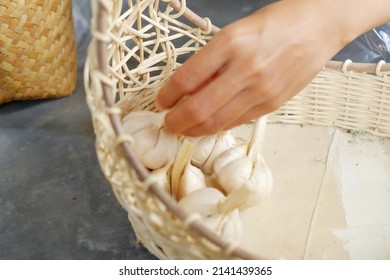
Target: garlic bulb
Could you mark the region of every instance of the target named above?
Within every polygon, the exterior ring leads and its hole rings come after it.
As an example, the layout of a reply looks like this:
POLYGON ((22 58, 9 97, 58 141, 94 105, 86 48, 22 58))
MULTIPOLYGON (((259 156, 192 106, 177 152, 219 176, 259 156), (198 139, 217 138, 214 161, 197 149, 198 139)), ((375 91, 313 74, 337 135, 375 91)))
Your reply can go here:
POLYGON ((213 165, 215 158, 219 156, 223 152, 231 147, 235 146, 236 142, 234 137, 230 131, 224 131, 220 133, 215 135, 201 137, 197 142, 192 158, 192 164, 197 167, 201 169, 204 173, 209 174, 213 172, 213 165))
POLYGON ((239 188, 235 188, 228 194, 227 198, 224 202, 220 207, 220 212, 228 212, 232 209, 241 209, 255 205, 260 201, 268 197, 271 193, 273 186, 273 178, 272 174, 270 170, 266 165, 264 161, 260 160, 261 161, 255 163, 255 165, 252 170, 252 173, 249 179, 239 188))
POLYGON ((235 189, 241 187, 249 180, 253 173, 253 164, 250 158, 246 157, 242 157, 232 161, 228 163, 220 169, 219 173, 217 173, 219 182, 225 192, 229 194, 235 189))
POLYGON ((175 156, 179 145, 179 141, 176 135, 170 132, 163 126, 164 122, 164 113, 156 113, 149 111, 135 111, 130 113, 123 118, 123 124, 125 131, 133 137, 134 141, 134 150, 144 166, 150 169, 158 169, 169 163, 175 156))
POLYGON ((223 239, 229 242, 238 242, 238 241, 242 235, 243 229, 242 222, 240 218, 238 209, 233 209, 232 211, 226 214, 215 214, 209 217, 204 219, 205 226, 209 227, 212 230, 217 234, 223 239))
POLYGON ((216 189, 211 187, 205 187, 207 188, 202 188, 194 191, 183 197, 178 203, 183 209, 189 213, 196 213, 204 217, 211 217, 219 212, 219 206, 226 198, 223 193, 216 189))
POLYGON ((265 163, 260 151, 266 123, 266 117, 263 117, 255 122, 254 129, 251 140, 248 146, 239 146, 231 148, 222 153, 214 162, 214 170, 221 186, 228 195, 227 201, 223 207, 223 211, 228 211, 234 208, 249 207, 268 196, 272 190, 273 180, 271 172, 265 163))
POLYGON ((243 228, 238 209, 231 209, 225 212, 221 212, 220 206, 226 201, 226 197, 221 192, 214 188, 210 187, 206 187, 195 191, 182 198, 179 202, 180 206, 189 213, 198 213, 203 219, 204 225, 227 241, 236 241, 240 238, 243 228))
POLYGON ((206 181, 204 173, 198 168, 194 166, 189 162, 188 161, 183 174, 184 175, 182 175, 179 183, 179 187, 177 195, 177 199, 181 199, 183 197, 196 190, 207 187, 206 186, 206 181))
POLYGON ((224 166, 233 161, 246 156, 247 152, 247 146, 245 145, 241 145, 239 146, 231 147, 222 153, 214 160, 213 169, 215 173, 220 173, 221 170, 224 166))
POLYGON ((149 176, 152 177, 153 177, 152 180, 158 182, 158 183, 167 193, 171 194, 171 189, 169 177, 169 171, 171 167, 171 164, 168 164, 163 167, 158 169, 155 169, 151 171, 149 176))
POLYGON ((206 161, 213 149, 217 140, 218 136, 216 133, 215 135, 205 136, 199 138, 193 141, 197 141, 195 150, 194 151, 192 157, 192 161, 191 161, 193 165, 200 168, 206 161))

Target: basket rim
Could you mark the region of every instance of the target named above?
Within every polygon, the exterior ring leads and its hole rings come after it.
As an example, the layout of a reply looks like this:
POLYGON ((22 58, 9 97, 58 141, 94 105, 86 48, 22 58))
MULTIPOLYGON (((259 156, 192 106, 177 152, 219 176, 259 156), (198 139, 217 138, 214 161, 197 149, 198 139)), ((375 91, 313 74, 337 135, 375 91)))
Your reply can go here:
MULTIPOLYGON (((166 193, 155 183, 151 183, 147 186, 149 191, 159 199, 167 208, 172 213, 186 224, 192 230, 229 254, 233 257, 243 259, 265 259, 262 257, 235 246, 226 241, 204 226, 197 220, 191 221, 187 224, 190 214, 185 212, 173 198, 166 193)), ((107 30, 106 22, 109 16, 108 7, 98 0, 96 22, 94 22, 96 30, 92 33, 99 36, 94 36, 96 41, 96 52, 98 63, 97 67, 100 73, 106 76, 109 74, 106 50, 107 41, 104 35, 107 30)), ((350 60, 345 61, 330 61, 323 67, 329 69, 340 70, 344 72, 351 71, 375 73, 379 75, 383 72, 390 71, 390 64, 383 61, 376 63, 355 63, 350 60)), ((221 29, 211 24, 209 19, 202 18, 187 7, 182 8, 182 0, 169 0, 168 4, 177 11, 183 11, 182 15, 195 25, 204 30, 208 30, 213 35, 221 29)), ((138 159, 133 151, 129 143, 125 141, 121 141, 118 145, 121 150, 126 161, 134 170, 139 180, 145 182, 149 176, 149 172, 138 159)), ((116 110, 106 110, 115 135, 119 140, 125 134, 121 119, 116 110)), ((108 83, 101 81, 104 102, 108 109, 116 108, 115 102, 112 96, 112 91, 111 87, 108 83)))

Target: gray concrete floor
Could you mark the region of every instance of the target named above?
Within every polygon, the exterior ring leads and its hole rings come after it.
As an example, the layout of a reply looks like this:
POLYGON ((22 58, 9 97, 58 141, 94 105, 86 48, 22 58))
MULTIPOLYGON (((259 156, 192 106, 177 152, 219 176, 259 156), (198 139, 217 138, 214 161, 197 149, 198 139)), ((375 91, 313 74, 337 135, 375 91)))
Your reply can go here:
MULTIPOLYGON (((127 213, 121 208, 113 195, 111 188, 103 176, 97 161, 94 145, 95 140, 89 111, 86 105, 82 74, 88 38, 84 38, 79 46, 79 71, 77 87, 72 96, 54 100, 14 102, 0 106, 0 259, 156 259, 142 245, 138 244, 130 224, 127 219, 127 213)), ((216 25, 221 27, 275 0, 197 0, 187 2, 190 7, 201 16, 209 17, 216 25)))
MULTIPOLYGON (((103 176, 97 161, 94 145, 95 140, 89 111, 86 105, 82 74, 83 70, 80 66, 76 91, 72 96, 53 100, 14 102, 0 106, 0 259, 152 259, 156 258, 137 242, 126 213, 118 204, 109 185, 103 176)), ((214 1, 189 1, 194 10, 205 16, 212 18, 217 25, 222 26, 250 12, 271 1, 214 1)), ((85 48, 79 50, 79 60, 83 61, 85 57, 85 48)))
POLYGON ((94 150, 94 136, 89 113, 85 100, 82 75, 80 70, 77 87, 73 96, 55 100, 16 102, 0 106, 0 259, 148 259, 153 257, 142 247, 137 244, 126 214, 116 201, 99 167, 94 150))

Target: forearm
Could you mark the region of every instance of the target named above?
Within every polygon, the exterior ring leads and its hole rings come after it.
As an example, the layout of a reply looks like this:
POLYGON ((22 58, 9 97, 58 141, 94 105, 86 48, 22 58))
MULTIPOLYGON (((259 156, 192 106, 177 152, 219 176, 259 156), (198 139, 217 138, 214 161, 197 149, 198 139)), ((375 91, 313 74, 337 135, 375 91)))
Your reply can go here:
POLYGON ((269 5, 255 13, 255 18, 262 20, 258 23, 254 22, 260 26, 264 26, 268 23, 273 26, 269 29, 279 30, 286 27, 278 24, 284 20, 291 21, 291 26, 287 27, 292 37, 284 36, 279 36, 284 39, 296 37, 299 42, 309 41, 307 45, 322 44, 323 48, 321 53, 323 57, 329 59, 341 49, 360 35, 374 28, 384 24, 390 21, 390 0, 282 0, 269 5), (299 21, 294 20, 298 17, 299 21))
POLYGON ((360 35, 374 28, 384 24, 390 21, 390 0, 316 0, 323 11, 323 16, 327 18, 330 22, 329 23, 331 28, 337 28, 333 30, 340 36, 341 44, 344 45, 350 42, 360 35))

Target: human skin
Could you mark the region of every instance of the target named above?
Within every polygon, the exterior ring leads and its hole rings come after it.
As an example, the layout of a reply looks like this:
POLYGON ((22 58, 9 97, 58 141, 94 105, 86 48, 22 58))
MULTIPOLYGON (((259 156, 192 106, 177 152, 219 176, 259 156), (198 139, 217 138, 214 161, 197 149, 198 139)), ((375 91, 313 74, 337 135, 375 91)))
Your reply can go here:
POLYGON ((390 0, 284 0, 269 5, 221 29, 205 47, 186 61, 168 80, 160 90, 156 98, 157 105, 162 109, 170 109, 165 119, 166 125, 171 131, 191 136, 199 136, 217 133, 222 130, 228 129, 274 111, 299 92, 311 81, 326 63, 342 48, 364 32, 390 21, 390 0))

